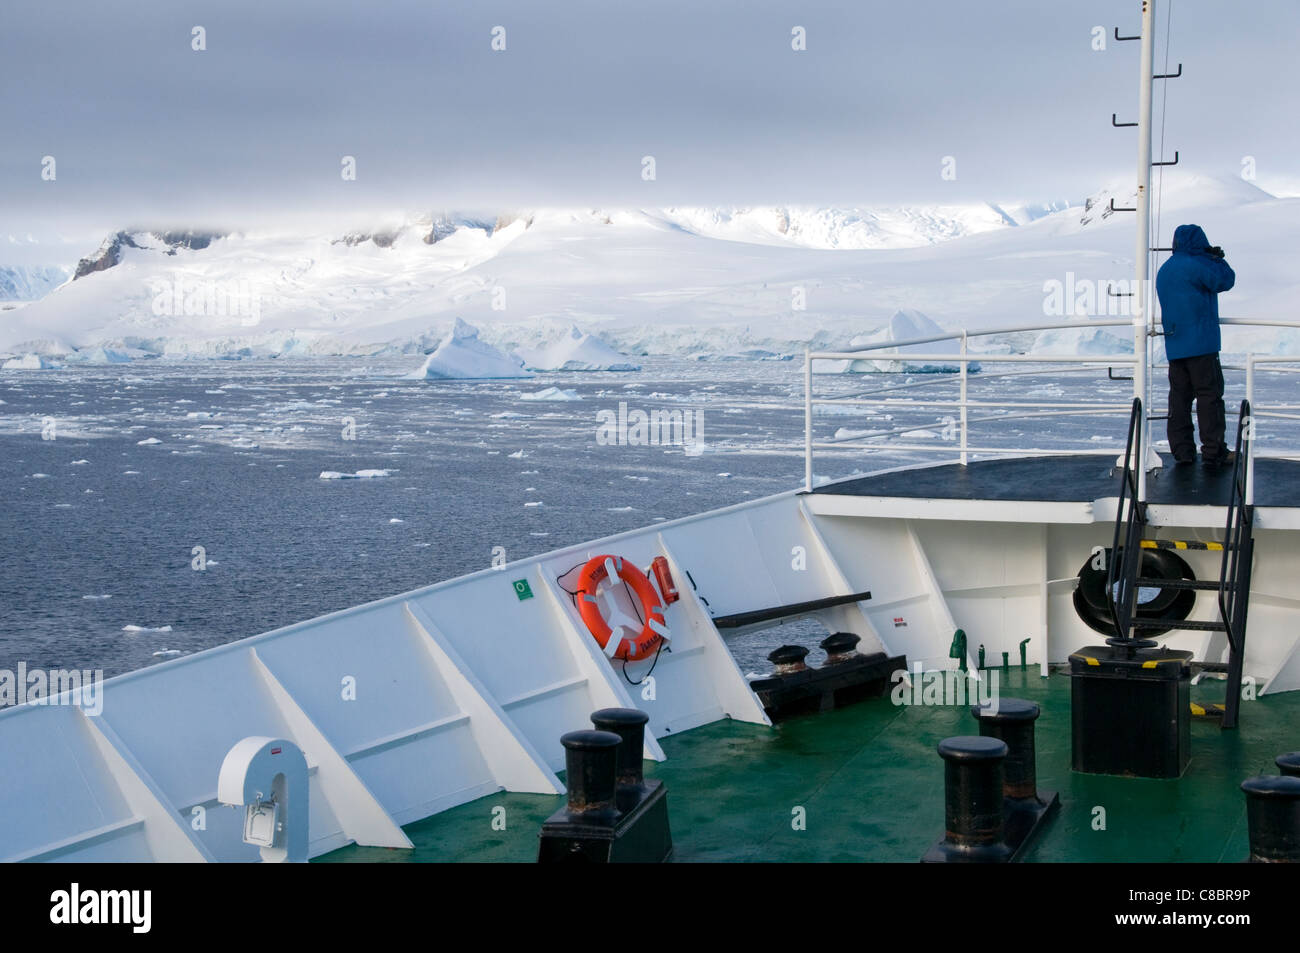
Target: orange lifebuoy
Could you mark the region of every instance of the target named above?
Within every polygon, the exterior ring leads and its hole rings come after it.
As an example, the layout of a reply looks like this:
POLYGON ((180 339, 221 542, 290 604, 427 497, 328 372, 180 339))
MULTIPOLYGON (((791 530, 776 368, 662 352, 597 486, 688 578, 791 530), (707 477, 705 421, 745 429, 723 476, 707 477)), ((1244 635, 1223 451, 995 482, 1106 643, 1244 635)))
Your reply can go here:
POLYGON ((611 658, 628 661, 640 661, 647 658, 657 650, 668 632, 664 617, 664 607, 647 576, 629 561, 609 554, 592 557, 583 567, 578 578, 577 603, 580 616, 606 655, 611 658), (598 586, 614 574, 632 589, 640 603, 645 621, 640 633, 634 638, 626 636, 616 640, 612 639, 612 630, 601 611, 597 598, 598 586))

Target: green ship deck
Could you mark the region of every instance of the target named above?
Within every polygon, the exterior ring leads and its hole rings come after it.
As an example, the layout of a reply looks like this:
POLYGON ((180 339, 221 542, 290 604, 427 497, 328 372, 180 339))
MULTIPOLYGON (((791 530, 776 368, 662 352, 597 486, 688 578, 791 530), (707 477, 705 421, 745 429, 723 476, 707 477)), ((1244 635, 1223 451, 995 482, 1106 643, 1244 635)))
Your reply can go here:
MULTIPOLYGON (((887 696, 834 712, 796 718, 767 728, 725 720, 661 740, 669 760, 645 763, 646 775, 666 782, 676 861, 915 862, 943 833, 943 767, 934 747, 946 736, 979 733, 967 706, 895 706, 887 696), (794 810, 805 808, 806 830, 793 829, 794 810)), ((1154 780, 1077 774, 1071 770, 1070 679, 1063 671, 1042 679, 1037 670, 1014 667, 1001 673, 1000 695, 1028 698, 1041 704, 1036 743, 1039 791, 1059 791, 1062 806, 1022 855, 1029 862, 1238 862, 1248 855, 1243 779, 1258 774, 1277 774, 1274 757, 1300 747, 1300 692, 1243 702, 1240 728, 1223 732, 1214 720, 1193 718, 1191 763, 1179 780, 1154 780), (1094 829, 1099 808, 1104 810, 1105 829, 1094 829)), ((346 847, 317 859, 321 862, 534 862, 541 822, 563 803, 562 797, 498 793, 404 827, 416 850, 346 847), (504 806, 506 830, 493 830, 494 811, 504 806)), ((1222 702, 1223 681, 1208 679, 1192 689, 1194 702, 1222 702)))

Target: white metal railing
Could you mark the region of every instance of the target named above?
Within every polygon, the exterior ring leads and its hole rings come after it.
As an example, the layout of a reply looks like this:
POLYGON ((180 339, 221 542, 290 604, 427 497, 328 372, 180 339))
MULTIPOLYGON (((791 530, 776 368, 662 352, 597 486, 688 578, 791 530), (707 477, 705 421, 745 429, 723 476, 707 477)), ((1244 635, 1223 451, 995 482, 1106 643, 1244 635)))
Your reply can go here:
MULTIPOLYGON (((885 403, 896 409, 922 410, 949 409, 959 411, 959 419, 951 421, 957 436, 956 455, 962 465, 968 464, 970 454, 1111 455, 1117 451, 1092 447, 1046 448, 972 446, 968 436, 971 423, 1046 417, 1130 413, 1132 402, 1112 403, 1093 401, 1062 401, 970 400, 969 379, 971 363, 1056 365, 1054 373, 1071 373, 1103 366, 1132 366, 1135 380, 1143 383, 1151 376, 1145 347, 1142 354, 1091 355, 1007 354, 969 354, 969 338, 1051 330, 1105 327, 1133 328, 1132 319, 1114 319, 962 331, 828 351, 805 350, 804 378, 805 454, 805 489, 812 490, 814 450, 853 447, 888 452, 954 453, 951 439, 935 445, 909 443, 869 444, 865 442, 922 429, 920 424, 828 441, 814 441, 813 422, 815 406, 879 406, 885 403), (907 363, 957 364, 958 399, 819 398, 814 395, 814 361, 886 360, 907 363), (946 341, 959 341, 958 354, 901 353, 902 348, 946 341), (1029 411, 1022 413, 970 418, 970 409, 1029 411)), ((1300 356, 1258 356, 1246 353, 1246 395, 1252 406, 1252 418, 1267 417, 1300 420, 1300 403, 1259 407, 1255 397, 1256 370, 1300 374, 1300 366, 1258 368, 1258 365, 1300 364, 1300 356)), ((1224 318, 1220 322, 1224 326, 1290 328, 1300 330, 1300 322, 1224 318)), ((1258 441, 1251 439, 1247 463, 1247 504, 1254 503, 1254 463, 1258 441)), ((1139 467, 1139 498, 1145 500, 1147 466, 1139 467)), ((982 379, 1047 372, 1038 370, 982 375, 982 379)), ((918 385, 908 385, 888 389, 888 393, 918 385)), ((1300 456, 1300 454, 1265 454, 1265 456, 1300 456)), ((923 384, 951 383, 934 379, 923 384)), ((1144 434, 1143 447, 1151 445, 1144 434)))
MULTIPOLYGON (((887 402, 897 409, 957 409, 960 418, 951 422, 956 430, 958 459, 965 466, 971 454, 1024 454, 1059 455, 1085 453, 1111 455, 1116 450, 1095 448, 1057 449, 971 446, 968 438, 971 422, 1003 421, 1036 417, 1131 413, 1131 401, 1115 404, 1085 401, 970 400, 969 393, 970 363, 1064 365, 1060 373, 1100 366, 1127 366, 1136 368, 1142 357, 1132 355, 969 354, 969 338, 1016 333, 1085 327, 1076 321, 1027 327, 1022 326, 953 333, 886 342, 833 351, 805 351, 805 489, 813 489, 813 456, 816 449, 840 449, 846 446, 905 452, 953 453, 950 440, 938 445, 892 443, 880 447, 858 442, 921 429, 916 425, 830 442, 816 442, 813 437, 814 406, 877 406, 887 402), (886 360, 957 365, 958 399, 917 399, 902 401, 895 399, 816 398, 813 389, 813 363, 820 360, 852 361, 861 360, 886 360), (911 353, 888 353, 896 349, 944 341, 959 341, 959 354, 911 353), (1014 415, 1000 414, 971 421, 970 409, 1033 411, 1014 415), (887 352, 873 357, 870 352, 887 352)), ((1088 321, 1086 327, 1133 327, 1130 319, 1088 321)))
MULTIPOLYGON (((1256 448, 1259 436, 1257 419, 1263 417, 1281 419, 1300 420, 1300 414, 1291 411, 1300 411, 1300 405, 1283 403, 1268 405, 1271 409, 1263 409, 1263 405, 1258 405, 1255 398, 1255 380, 1258 365, 1300 364, 1300 356, 1280 356, 1272 355, 1258 356, 1249 352, 1246 357, 1246 397, 1251 407, 1248 425, 1252 428, 1247 461, 1245 505, 1254 505, 1255 463, 1257 456, 1276 457, 1294 456, 1298 454, 1272 453, 1259 454, 1256 448)), ((1271 366, 1263 368, 1262 372, 1300 374, 1300 367, 1271 366)))

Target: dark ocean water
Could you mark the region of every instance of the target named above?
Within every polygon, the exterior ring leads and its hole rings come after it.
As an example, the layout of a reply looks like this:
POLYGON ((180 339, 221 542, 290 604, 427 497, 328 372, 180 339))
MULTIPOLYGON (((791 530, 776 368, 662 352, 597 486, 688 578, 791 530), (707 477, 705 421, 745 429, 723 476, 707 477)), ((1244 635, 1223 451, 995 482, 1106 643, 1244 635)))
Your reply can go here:
MULTIPOLYGON (((487 567, 497 546, 511 559, 789 489, 802 481, 802 457, 789 451, 803 439, 799 366, 787 362, 683 363, 648 367, 640 373, 551 375, 523 382, 409 382, 389 377, 411 362, 391 366, 354 360, 157 364, 5 374, 0 388, 0 667, 103 669, 108 676, 159 662, 168 650, 187 653, 487 567), (690 458, 677 447, 602 446, 596 441, 597 411, 616 410, 620 400, 637 409, 702 409, 708 453, 690 458), (519 396, 555 386, 576 391, 582 401, 527 401, 519 396), (352 472, 388 468, 387 479, 321 480, 322 471, 352 472), (196 545, 205 548, 206 570, 192 569, 196 545), (342 439, 349 419, 355 422, 355 440, 342 439), (41 438, 52 418, 54 440, 41 438)), ((763 665, 766 649, 745 653, 763 665)))
MULTIPOLYGON (((418 382, 395 379, 412 365, 411 358, 148 364, 0 374, 0 667, 103 669, 107 676, 158 663, 167 651, 188 653, 487 567, 497 546, 509 560, 790 489, 803 482, 802 362, 649 360, 641 373, 558 374, 517 382, 418 382), (692 458, 678 447, 602 446, 596 439, 599 410, 616 411, 620 400, 637 410, 678 409, 703 412, 707 452, 692 458), (321 480, 321 471, 392 470, 381 480, 321 480), (582 401, 532 401, 523 397, 551 386, 574 391, 582 401), (206 551, 206 571, 191 569, 198 545, 206 551), (348 422, 355 424, 355 440, 342 438, 348 422)), ((1125 419, 1089 416, 979 425, 1005 444, 1032 439, 1033 445, 1122 446, 1125 419)), ((972 397, 1051 400, 1082 396, 1127 402, 1129 385, 1101 378, 972 378, 972 397)), ((730 642, 743 671, 767 671, 766 652, 785 641, 813 645, 825 632, 800 621, 730 642)), ((939 414, 885 404, 893 419, 883 424, 856 412, 819 418, 820 439, 843 427, 930 427, 910 441, 940 438, 939 414)), ((817 473, 837 476, 923 458, 851 453, 818 458, 817 473)), ((819 383, 820 390, 887 386, 853 376, 819 383)), ((1229 375, 1230 396, 1239 401, 1240 383, 1229 375)))

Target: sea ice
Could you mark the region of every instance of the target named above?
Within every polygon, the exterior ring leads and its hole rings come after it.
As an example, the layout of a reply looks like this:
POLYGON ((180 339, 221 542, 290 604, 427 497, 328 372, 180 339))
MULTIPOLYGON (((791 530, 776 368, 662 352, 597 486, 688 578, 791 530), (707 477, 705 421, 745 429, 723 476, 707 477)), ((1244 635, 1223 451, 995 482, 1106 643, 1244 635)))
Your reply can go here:
POLYGON ((326 480, 357 479, 369 479, 386 477, 397 471, 385 469, 363 469, 351 474, 337 471, 324 471, 320 474, 319 479, 326 480))
POLYGON ((538 401, 581 401, 582 399, 575 390, 569 389, 565 390, 552 386, 537 392, 519 394, 519 400, 538 401))

